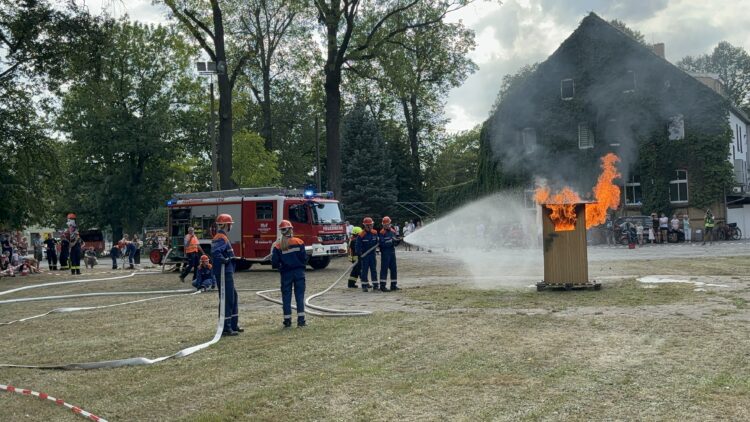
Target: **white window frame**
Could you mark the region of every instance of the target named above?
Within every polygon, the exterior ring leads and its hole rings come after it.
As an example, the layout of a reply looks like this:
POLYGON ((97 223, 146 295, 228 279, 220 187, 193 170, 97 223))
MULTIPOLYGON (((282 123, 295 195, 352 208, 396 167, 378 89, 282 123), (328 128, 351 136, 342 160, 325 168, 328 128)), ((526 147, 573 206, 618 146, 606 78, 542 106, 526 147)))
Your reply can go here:
MULTIPOLYGON (((631 175, 630 179, 626 182, 624 186, 625 198, 625 205, 630 206, 641 206, 643 202, 628 202, 628 192, 632 189, 635 194, 635 187, 641 187, 641 198, 643 195, 642 186, 639 178, 637 183, 635 180, 635 175, 631 175)), ((633 200, 635 200, 635 195, 633 195, 633 200)))
POLYGON ((578 145, 579 149, 589 149, 594 147, 595 143, 594 133, 589 126, 588 123, 578 123, 578 145), (585 140, 583 139, 585 136, 585 140))
POLYGON ((572 78, 562 79, 561 82, 560 88, 561 94, 561 99, 565 101, 567 101, 572 100, 575 96, 575 84, 573 79, 572 78), (569 81, 571 83, 571 87, 573 92, 571 97, 567 97, 564 96, 564 84, 569 81))
POLYGON ((676 172, 676 176, 677 178, 670 181, 670 187, 669 192, 670 198, 670 203, 676 203, 683 204, 689 202, 689 193, 688 174, 687 170, 683 169, 677 169, 676 172), (678 200, 672 200, 672 194, 671 196, 672 191, 671 186, 674 185, 678 185, 685 183, 685 189, 686 197, 684 200, 679 198, 679 186, 677 188, 678 200), (680 172, 684 172, 684 179, 680 179, 680 172))
POLYGON ((535 197, 536 191, 534 188, 528 188, 524 190, 524 208, 530 210, 537 210, 537 205, 535 197))

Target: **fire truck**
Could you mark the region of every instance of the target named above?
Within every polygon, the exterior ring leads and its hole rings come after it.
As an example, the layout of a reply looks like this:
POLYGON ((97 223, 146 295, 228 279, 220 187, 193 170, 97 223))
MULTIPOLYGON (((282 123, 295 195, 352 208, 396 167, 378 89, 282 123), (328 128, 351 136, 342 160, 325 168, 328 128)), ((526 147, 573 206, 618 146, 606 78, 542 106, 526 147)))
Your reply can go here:
POLYGON ((184 240, 188 227, 193 227, 203 249, 208 255, 210 251, 212 238, 216 231, 215 220, 218 214, 226 213, 232 215, 234 223, 228 236, 236 255, 241 258, 237 265, 238 269, 248 269, 254 264, 270 264, 272 243, 279 237, 278 225, 283 218, 293 223, 294 235, 305 242, 309 265, 315 269, 325 268, 333 257, 347 256, 346 228, 340 205, 331 192, 320 194, 310 190, 291 190, 276 188, 241 188, 231 190, 178 194, 167 202, 168 212, 169 252, 163 251, 157 260, 161 263, 184 263, 184 240))

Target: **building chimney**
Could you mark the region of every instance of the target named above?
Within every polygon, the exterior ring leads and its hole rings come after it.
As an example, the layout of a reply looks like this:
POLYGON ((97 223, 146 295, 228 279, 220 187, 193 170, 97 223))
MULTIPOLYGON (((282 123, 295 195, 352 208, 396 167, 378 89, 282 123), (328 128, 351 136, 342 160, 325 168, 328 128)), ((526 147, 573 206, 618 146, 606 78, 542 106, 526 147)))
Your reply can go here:
POLYGON ((665 54, 665 44, 663 43, 656 43, 652 45, 652 50, 655 54, 664 59, 666 59, 665 54))

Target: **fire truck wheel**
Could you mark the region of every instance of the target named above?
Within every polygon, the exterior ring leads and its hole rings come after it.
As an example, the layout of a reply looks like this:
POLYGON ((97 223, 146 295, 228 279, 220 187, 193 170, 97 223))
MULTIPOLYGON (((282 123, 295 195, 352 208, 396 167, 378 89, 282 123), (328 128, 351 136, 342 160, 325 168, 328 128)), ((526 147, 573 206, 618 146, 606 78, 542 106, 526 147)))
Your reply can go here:
POLYGON ((316 257, 314 258, 310 258, 308 264, 314 269, 318 270, 326 268, 329 265, 330 261, 330 257, 316 257))
POLYGON ((252 265, 252 262, 247 261, 243 260, 236 261, 235 268, 238 271, 242 271, 250 269, 252 265))

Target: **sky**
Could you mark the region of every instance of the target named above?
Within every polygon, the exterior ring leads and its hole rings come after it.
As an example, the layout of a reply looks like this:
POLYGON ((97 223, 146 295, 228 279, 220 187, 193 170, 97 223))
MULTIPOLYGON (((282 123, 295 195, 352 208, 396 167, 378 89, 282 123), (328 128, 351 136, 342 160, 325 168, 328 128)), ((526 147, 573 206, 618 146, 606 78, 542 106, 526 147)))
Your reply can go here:
MULTIPOLYGON (((648 43, 664 42, 666 46, 666 58, 673 63, 688 55, 707 54, 722 40, 750 51, 750 27, 746 18, 750 9, 750 0, 503 0, 475 0, 472 4, 450 15, 448 20, 461 22, 475 31, 477 48, 470 55, 480 69, 468 77, 464 84, 452 90, 447 98, 445 111, 449 121, 446 128, 450 132, 470 129, 487 119, 504 75, 514 73, 524 65, 544 60, 572 33, 587 14, 593 11, 606 20, 618 19, 644 34, 648 43)), ((86 3, 94 14, 102 10, 103 5, 115 16, 128 14, 131 19, 149 23, 165 22, 166 14, 164 6, 154 6, 150 0, 77 0, 79 4, 86 3)))

